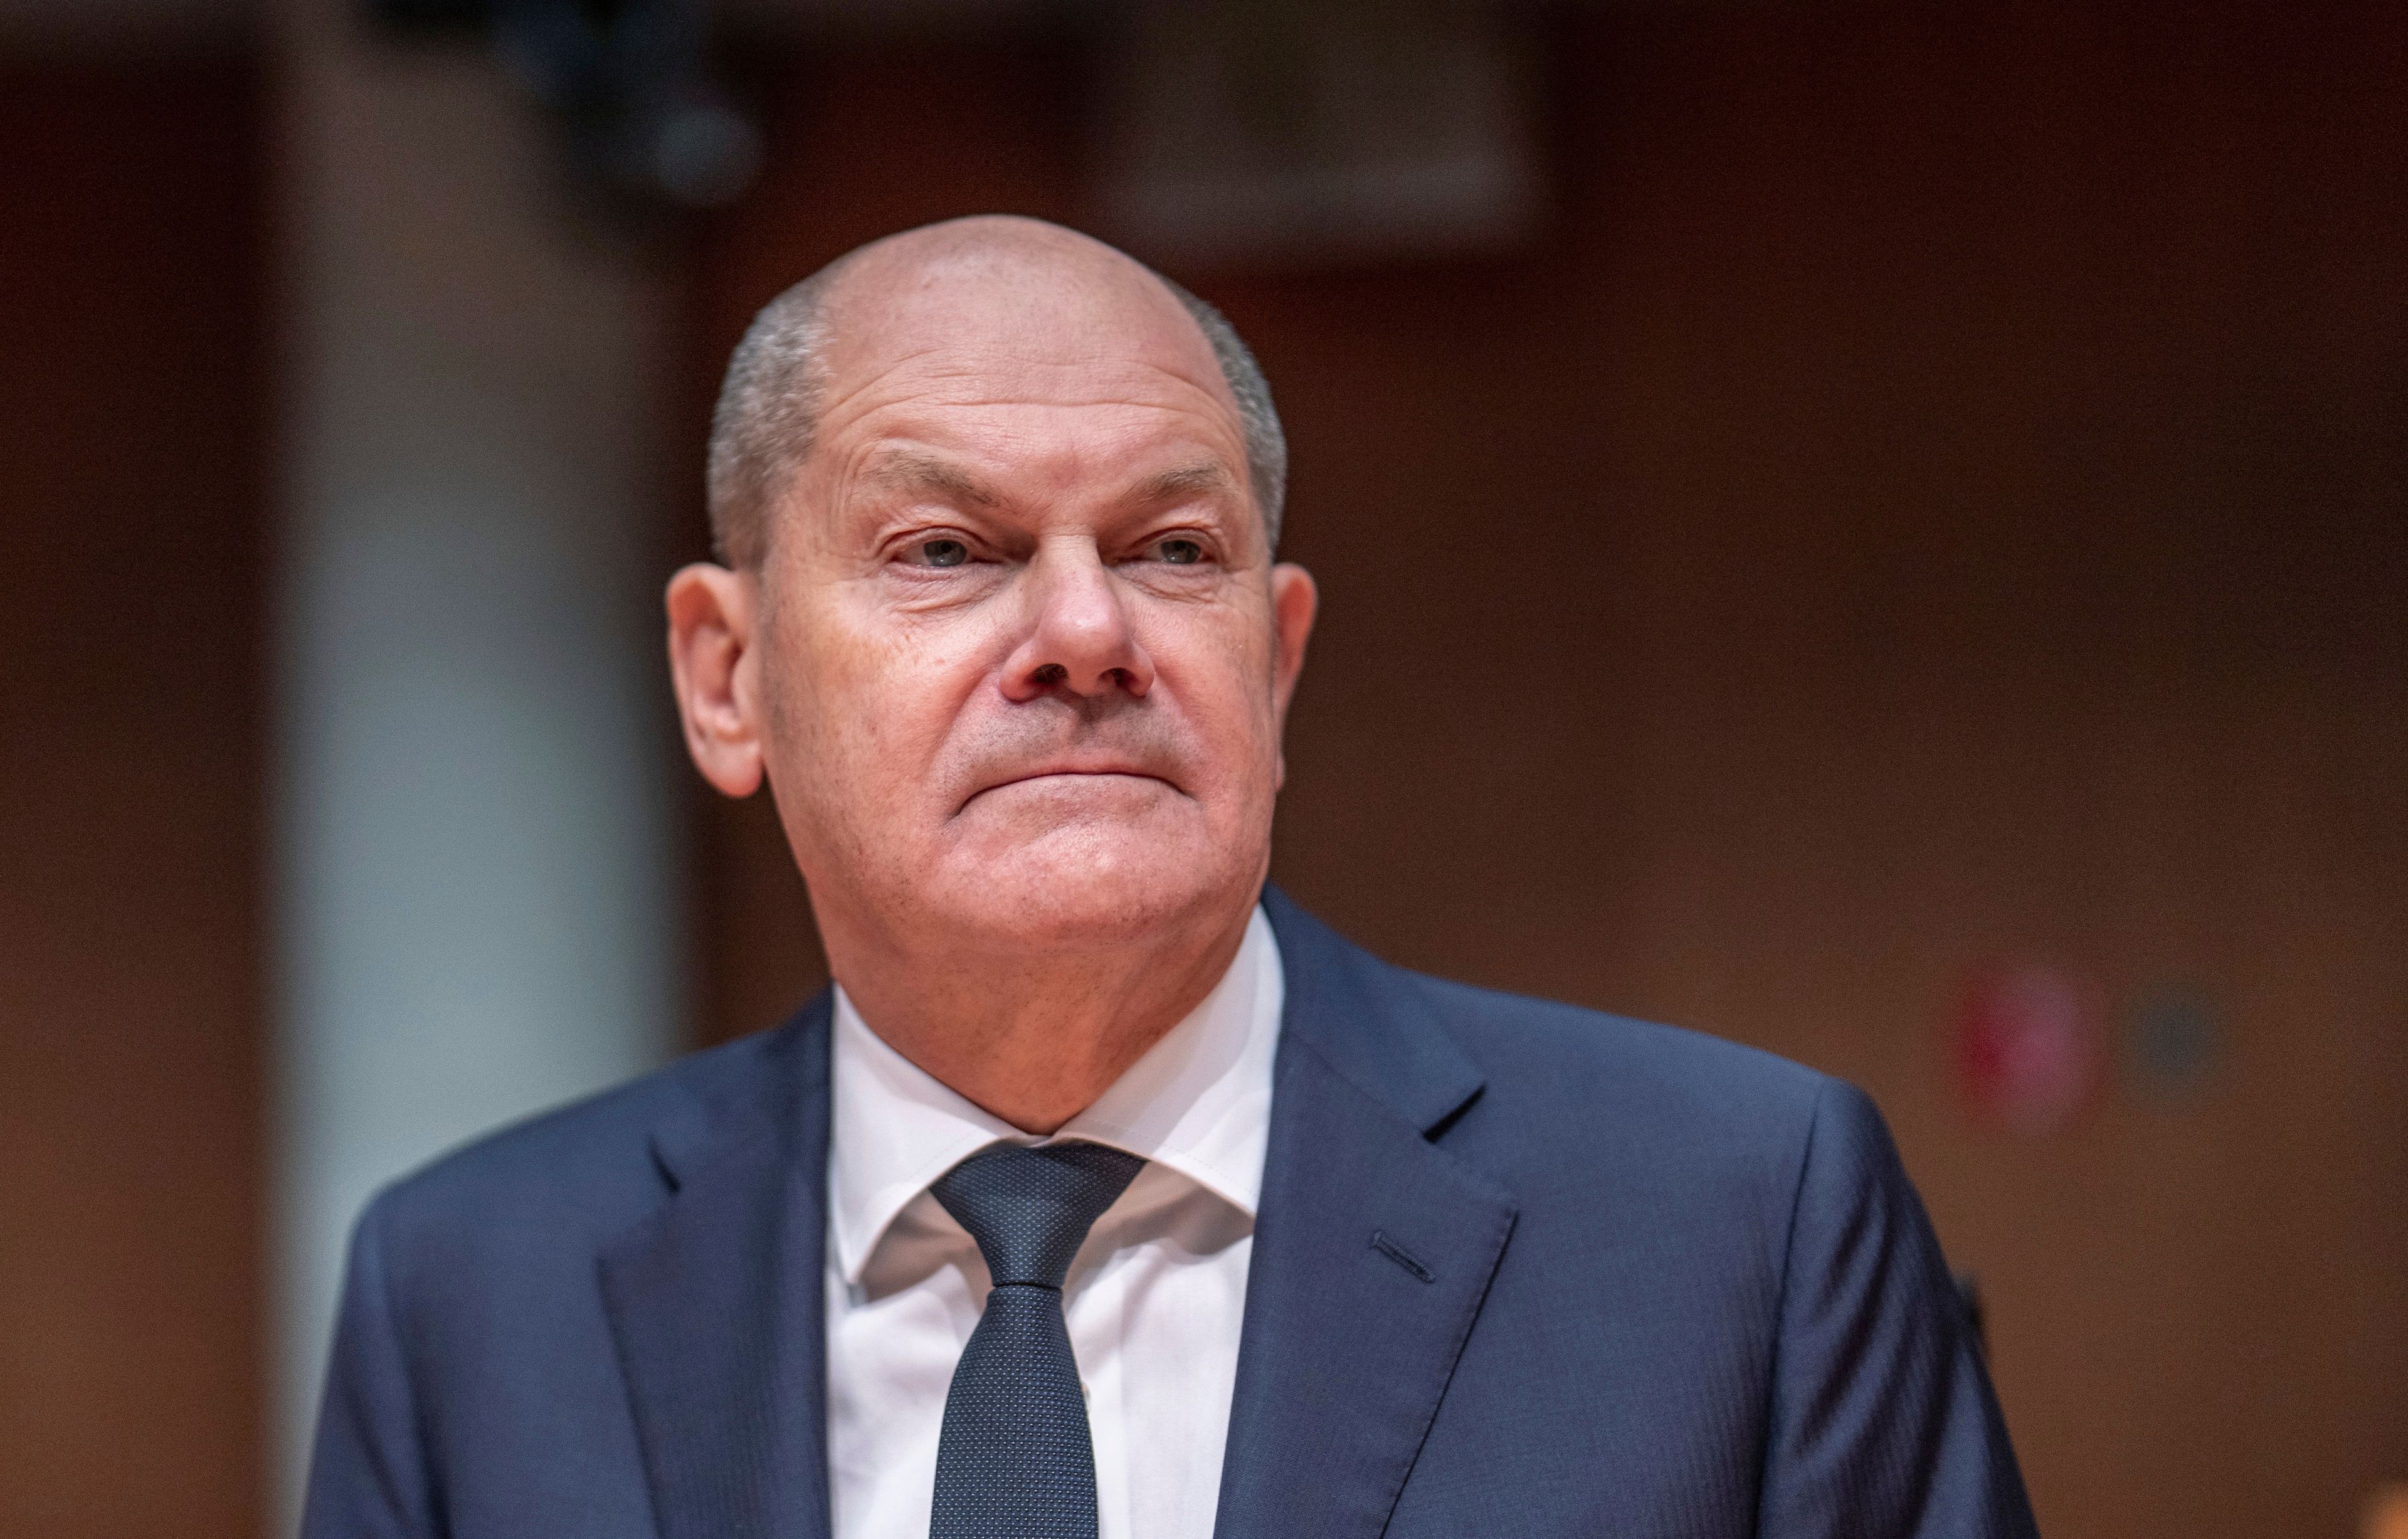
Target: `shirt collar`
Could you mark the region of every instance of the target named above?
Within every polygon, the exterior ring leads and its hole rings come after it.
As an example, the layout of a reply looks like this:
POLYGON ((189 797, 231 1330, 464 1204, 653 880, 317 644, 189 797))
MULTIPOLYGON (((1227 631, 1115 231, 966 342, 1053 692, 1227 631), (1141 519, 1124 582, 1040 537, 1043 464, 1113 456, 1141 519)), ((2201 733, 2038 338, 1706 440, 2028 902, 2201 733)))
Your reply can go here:
MULTIPOLYGON (((1082 1139, 1120 1148, 1182 1175, 1252 1218, 1258 1203, 1268 1139, 1273 1061, 1284 993, 1283 972, 1273 930, 1257 906, 1230 967, 1209 995, 1088 1108, 1051 1136, 1055 1140, 1082 1139)), ((837 1261, 847 1284, 858 1283, 873 1250, 901 1210, 939 1175, 977 1150, 998 1142, 1043 1143, 977 1106, 904 1057, 872 1031, 840 986, 835 990, 832 1056, 831 1224, 837 1261)))

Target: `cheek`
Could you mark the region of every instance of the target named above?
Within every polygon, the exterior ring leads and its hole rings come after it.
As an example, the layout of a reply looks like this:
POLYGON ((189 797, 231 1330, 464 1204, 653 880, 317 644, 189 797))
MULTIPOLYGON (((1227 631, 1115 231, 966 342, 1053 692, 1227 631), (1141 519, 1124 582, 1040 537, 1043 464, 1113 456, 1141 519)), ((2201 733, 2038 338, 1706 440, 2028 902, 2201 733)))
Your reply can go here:
POLYGON ((894 807, 908 804, 927 785, 933 767, 986 672, 973 638, 853 622, 838 611, 795 630, 786 644, 788 687, 779 697, 793 719, 781 737, 792 745, 794 768, 824 788, 824 794, 853 806, 894 807))
POLYGON ((1197 749, 1235 786, 1268 772, 1276 755, 1276 713, 1272 692, 1271 654, 1268 637, 1256 638, 1250 626, 1224 625, 1205 636, 1182 636, 1155 655, 1158 676, 1170 689, 1197 749))

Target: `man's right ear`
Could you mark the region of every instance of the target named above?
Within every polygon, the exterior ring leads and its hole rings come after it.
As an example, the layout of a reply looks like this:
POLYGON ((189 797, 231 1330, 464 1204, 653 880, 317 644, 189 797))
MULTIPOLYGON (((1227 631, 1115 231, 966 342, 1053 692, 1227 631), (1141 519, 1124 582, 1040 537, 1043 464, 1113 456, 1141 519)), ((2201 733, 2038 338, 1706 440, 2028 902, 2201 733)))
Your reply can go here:
POLYGON ((749 797, 760 786, 764 774, 758 656, 754 647, 758 585, 755 576, 704 562, 681 568, 669 581, 666 593, 668 652, 686 744, 696 767, 714 788, 732 798, 749 797))

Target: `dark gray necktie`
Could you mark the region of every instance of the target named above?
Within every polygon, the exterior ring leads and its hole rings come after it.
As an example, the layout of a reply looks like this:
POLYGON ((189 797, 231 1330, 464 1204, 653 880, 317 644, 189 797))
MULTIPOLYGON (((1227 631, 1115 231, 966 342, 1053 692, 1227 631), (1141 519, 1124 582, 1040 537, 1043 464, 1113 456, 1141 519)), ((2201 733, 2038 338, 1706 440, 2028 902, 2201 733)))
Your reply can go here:
POLYGON ((1093 1224, 1129 1184, 1145 1161, 1121 1151, 1076 1142, 1035 1147, 996 1145, 962 1162, 932 1184, 931 1192, 977 1242, 994 1281, 982 1316, 962 1353, 948 1393, 938 1454, 931 1539, 1096 1539, 1097 1509, 1093 1446, 1080 1380, 1064 1318, 1061 1290, 1068 1267, 1093 1224))

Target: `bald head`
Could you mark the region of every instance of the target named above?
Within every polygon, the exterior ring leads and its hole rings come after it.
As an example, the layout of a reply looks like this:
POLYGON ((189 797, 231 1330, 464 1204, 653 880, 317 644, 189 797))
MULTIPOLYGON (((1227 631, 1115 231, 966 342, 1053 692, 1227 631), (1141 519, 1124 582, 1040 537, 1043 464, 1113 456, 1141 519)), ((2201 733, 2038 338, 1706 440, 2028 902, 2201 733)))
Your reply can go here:
POLYGON ((1244 445, 1249 490, 1269 546, 1276 546, 1287 469, 1284 439, 1263 373, 1232 326, 1211 306, 1114 249, 1064 227, 1015 216, 978 216, 913 229, 858 248, 785 291, 758 314, 731 360, 715 414, 709 461, 709 492, 714 539, 724 560, 739 568, 757 568, 768 547, 770 514, 812 451, 830 392, 855 372, 883 367, 882 350, 939 345, 976 353, 1041 344, 1070 358, 1100 355, 1145 338, 1176 368, 1182 348, 1235 419, 1244 445))

